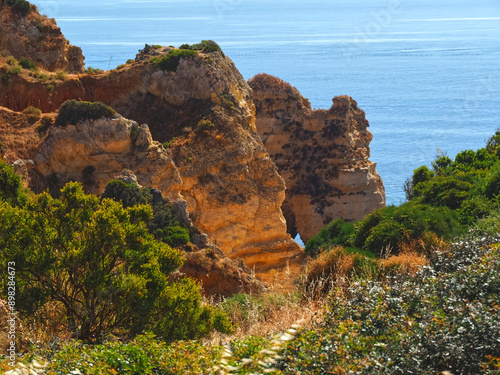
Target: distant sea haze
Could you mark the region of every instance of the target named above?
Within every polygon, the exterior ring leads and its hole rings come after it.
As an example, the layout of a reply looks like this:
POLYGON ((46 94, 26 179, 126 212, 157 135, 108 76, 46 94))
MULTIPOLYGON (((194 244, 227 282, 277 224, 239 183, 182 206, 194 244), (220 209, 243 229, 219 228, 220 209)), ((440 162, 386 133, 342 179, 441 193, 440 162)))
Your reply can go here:
POLYGON ((354 98, 366 113, 374 138, 371 144, 371 157, 384 181, 388 205, 404 202, 403 183, 419 165, 430 165, 439 150, 453 157, 461 150, 481 148, 500 125, 500 2, 496 0, 442 0, 438 2, 429 0, 339 0, 304 1, 293 0, 269 2, 265 0, 204 0, 162 1, 116 0, 75 2, 67 0, 51 1, 34 0, 40 11, 54 18, 72 44, 82 47, 87 66, 109 70, 131 59, 146 43, 177 46, 206 39, 215 40, 233 61, 246 79, 263 72, 277 76, 297 87, 315 108, 330 108, 332 97, 346 94, 354 98))

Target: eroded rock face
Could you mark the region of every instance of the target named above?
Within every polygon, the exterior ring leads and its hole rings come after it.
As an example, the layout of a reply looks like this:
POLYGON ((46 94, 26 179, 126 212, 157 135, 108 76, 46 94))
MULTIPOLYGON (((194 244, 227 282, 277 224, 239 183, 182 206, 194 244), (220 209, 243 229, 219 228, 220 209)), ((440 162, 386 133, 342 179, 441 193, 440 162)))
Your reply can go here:
POLYGON ((385 191, 382 181, 375 168, 375 163, 368 160, 370 153, 369 145, 373 135, 366 129, 369 125, 364 113, 353 99, 347 96, 334 97, 332 107, 328 110, 312 110, 309 101, 301 96, 298 90, 280 79, 261 73, 248 81, 254 92, 254 101, 256 108, 256 126, 264 145, 277 166, 280 174, 284 178, 287 188, 283 209, 288 225, 288 231, 293 237, 299 232, 304 242, 316 234, 332 219, 359 220, 375 209, 385 207, 385 191))
POLYGON ((0 51, 6 50, 17 59, 28 59, 38 66, 51 71, 62 70, 72 73, 77 73, 83 71, 84 63, 84 58, 80 48, 69 44, 61 32, 60 28, 56 25, 55 21, 40 15, 37 11, 33 11, 25 16, 13 11, 10 6, 0 4, 0 51))

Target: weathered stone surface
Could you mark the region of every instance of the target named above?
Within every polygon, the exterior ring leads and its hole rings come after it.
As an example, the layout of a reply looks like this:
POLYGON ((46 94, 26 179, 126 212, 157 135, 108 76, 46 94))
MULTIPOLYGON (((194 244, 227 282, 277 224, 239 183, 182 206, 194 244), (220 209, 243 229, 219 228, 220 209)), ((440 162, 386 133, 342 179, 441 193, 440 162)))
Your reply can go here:
MULTIPOLYGON (((89 189, 99 194, 108 179, 115 177, 123 168, 131 169, 141 185, 157 188, 173 200, 184 199, 187 203, 187 210, 193 223, 204 233, 230 258, 242 258, 249 267, 255 266, 257 274, 265 274, 272 269, 283 270, 289 263, 299 263, 303 251, 286 232, 286 223, 281 211, 281 205, 285 196, 285 184, 256 132, 252 91, 229 59, 218 53, 199 53, 191 58, 181 60, 176 72, 162 71, 141 54, 137 62, 130 64, 123 69, 100 76, 81 76, 79 89, 75 92, 81 99, 106 102, 136 121, 148 121, 149 127, 121 117, 82 122, 62 128, 52 128, 34 160, 38 171, 46 177, 56 174, 58 181, 90 179, 89 189), (139 134, 132 139, 132 127, 139 128, 139 134), (167 151, 158 142, 169 142, 167 151)), ((69 81, 55 89, 50 99, 38 104, 50 110, 70 94, 74 85, 69 81)), ((166 54, 171 48, 165 47, 155 53, 166 54)), ((31 86, 27 79, 23 85, 31 86)))
POLYGON ((60 29, 56 24, 55 20, 42 16, 35 10, 24 16, 17 13, 9 6, 0 4, 0 51, 6 50, 17 59, 28 59, 38 66, 51 71, 62 70, 72 73, 77 73, 83 71, 84 63, 84 58, 80 48, 69 44, 62 34, 60 29))
POLYGON ((385 191, 382 181, 375 168, 375 163, 368 160, 370 153, 369 144, 373 135, 366 129, 369 125, 364 113, 353 99, 347 96, 334 97, 332 107, 328 110, 312 110, 309 101, 301 96, 297 89, 277 78, 262 73, 248 81, 253 90, 256 109, 256 126, 266 149, 278 167, 280 175, 284 178, 287 188, 283 210, 288 226, 288 231, 293 236, 299 233, 305 242, 316 234, 321 228, 332 220, 340 217, 346 220, 359 220, 372 211, 385 205, 385 191))

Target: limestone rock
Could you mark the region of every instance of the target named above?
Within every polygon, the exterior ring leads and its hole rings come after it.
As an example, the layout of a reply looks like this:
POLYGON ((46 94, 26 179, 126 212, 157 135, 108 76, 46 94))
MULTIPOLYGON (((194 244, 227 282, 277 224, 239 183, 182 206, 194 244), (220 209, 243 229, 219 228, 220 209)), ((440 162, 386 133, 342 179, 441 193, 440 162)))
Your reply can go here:
POLYGON ((359 220, 375 209, 385 206, 385 190, 381 179, 377 172, 375 163, 368 160, 370 153, 369 145, 373 135, 366 129, 369 125, 364 113, 353 99, 347 96, 334 97, 332 107, 328 110, 312 110, 309 101, 301 96, 297 89, 277 78, 263 73, 251 79, 249 83, 253 90, 256 109, 256 126, 264 145, 277 166, 280 174, 284 178, 287 188, 283 209, 288 226, 288 231, 294 237, 298 232, 305 242, 320 231, 324 225, 337 218, 348 220, 359 220))
POLYGON ((42 16, 35 10, 24 16, 12 10, 10 6, 0 4, 0 52, 5 50, 11 54, 17 59, 28 59, 38 66, 51 71, 62 70, 72 73, 77 73, 83 71, 84 64, 84 60, 81 49, 70 44, 64 37, 60 29, 56 24, 55 20, 42 16))

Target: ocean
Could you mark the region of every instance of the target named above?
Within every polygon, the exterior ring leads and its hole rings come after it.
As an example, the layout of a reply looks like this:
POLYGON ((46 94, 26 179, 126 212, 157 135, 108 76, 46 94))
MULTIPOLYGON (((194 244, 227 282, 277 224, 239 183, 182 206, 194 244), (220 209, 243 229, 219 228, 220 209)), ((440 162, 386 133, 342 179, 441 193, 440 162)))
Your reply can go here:
POLYGON ((371 146, 371 160, 375 162, 384 182, 388 204, 401 204, 404 200, 403 184, 418 166, 430 164, 439 152, 452 157, 461 150, 481 148, 500 125, 500 0, 310 0, 269 1, 265 0, 159 0, 106 0, 78 2, 66 0, 32 0, 42 13, 55 18, 69 42, 82 48, 88 67, 111 69, 133 57, 146 43, 177 46, 209 39, 216 41, 233 61, 246 79, 263 72, 276 76, 292 84, 309 100, 314 108, 330 108, 332 97, 346 94, 354 98, 365 112, 374 136, 371 146))

